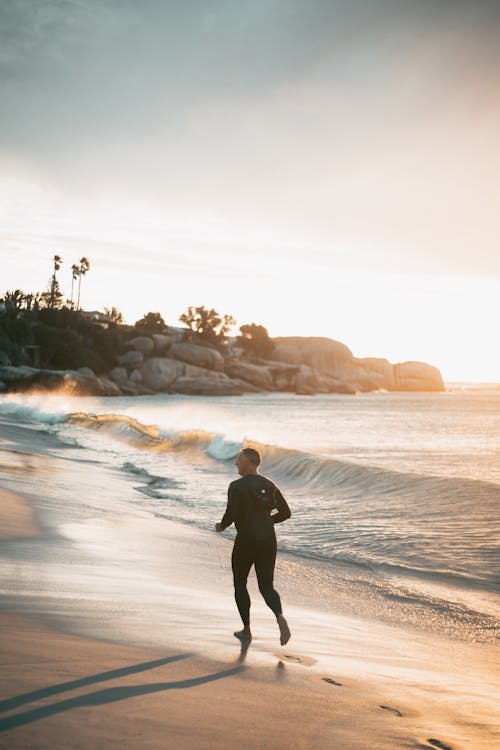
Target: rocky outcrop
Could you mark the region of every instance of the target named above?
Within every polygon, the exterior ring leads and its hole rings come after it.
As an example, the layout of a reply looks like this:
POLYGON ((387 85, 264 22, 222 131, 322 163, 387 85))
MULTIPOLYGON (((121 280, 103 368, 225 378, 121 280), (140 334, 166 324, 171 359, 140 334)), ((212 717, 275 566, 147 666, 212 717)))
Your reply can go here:
POLYGON ((390 391, 395 390, 395 385, 394 366, 387 359, 379 358, 364 358, 355 360, 356 370, 355 380, 359 390, 363 391, 384 390, 390 391))
POLYGON ((110 379, 117 384, 126 383, 128 379, 128 375, 127 370, 123 367, 114 367, 109 374, 110 379))
POLYGON ((322 374, 317 374, 318 388, 318 392, 325 393, 354 394, 358 392, 358 388, 354 384, 342 381, 336 378, 322 374))
POLYGON ((171 345, 169 351, 169 357, 194 365, 216 371, 222 371, 224 368, 224 358, 218 351, 210 347, 201 345, 183 342, 179 342, 171 345))
POLYGON ((169 390, 176 379, 184 375, 185 364, 175 359, 169 357, 167 358, 149 358, 143 365, 141 369, 143 381, 145 386, 155 392, 164 392, 169 390))
MULTIPOLYGON (((286 337, 273 339, 276 345, 273 355, 275 360, 297 365, 301 368, 296 377, 296 393, 325 392, 352 393, 358 391, 371 391, 375 390, 440 391, 445 390, 442 377, 438 369, 425 363, 407 362, 394 365, 384 358, 354 358, 350 349, 340 342, 325 338, 286 337)), ((274 383, 279 389, 290 389, 290 378, 283 374, 275 374, 274 383)))
POLYGON ((295 379, 295 390, 298 395, 311 395, 318 392, 319 384, 316 372, 309 365, 301 365, 295 379))
POLYGON ((82 368, 78 371, 74 370, 52 370, 22 366, 20 367, 0 367, 0 380, 5 383, 5 389, 9 391, 25 391, 35 389, 54 391, 60 390, 73 395, 85 395, 112 396, 121 395, 121 391, 112 381, 105 377, 97 377, 90 368, 82 368))
POLYGON ((168 350, 170 346, 173 342, 173 337, 169 335, 163 334, 153 334, 151 337, 153 341, 154 345, 154 354, 159 355, 164 355, 168 350))
POLYGON ((137 369, 136 369, 134 370, 133 370, 128 379, 129 382, 135 384, 135 385, 139 385, 143 383, 143 375, 141 370, 137 369))
POLYGON ((175 393, 179 393, 197 395, 240 395, 252 389, 242 381, 229 378, 225 373, 219 372, 213 372, 208 375, 200 376, 182 376, 177 379, 173 387, 175 393))
POLYGON ((144 359, 144 355, 140 352, 135 350, 131 350, 125 354, 117 356, 117 361, 119 365, 127 367, 138 367, 143 363, 144 359))
POLYGON ((401 363, 394 364, 395 389, 399 391, 440 391, 444 390, 444 383, 440 371, 436 368, 426 363, 418 362, 409 361, 401 363))
POLYGON ((118 396, 122 395, 122 391, 113 381, 106 377, 101 375, 102 376, 97 377, 103 388, 102 396, 118 396))
POLYGON ((272 359, 296 365, 307 365, 319 373, 331 375, 341 380, 352 379, 355 373, 354 358, 349 348, 340 342, 322 337, 283 337, 273 339, 275 346, 272 359))
POLYGON ((256 386, 257 389, 270 390, 275 390, 275 385, 273 379, 272 373, 269 367, 254 364, 236 359, 232 359, 225 365, 225 372, 232 378, 239 379, 256 386))
POLYGON ((129 341, 129 345, 132 349, 141 353, 146 357, 151 355, 155 347, 155 344, 152 338, 145 336, 138 336, 129 341))
POLYGON ((296 367, 295 373, 287 372, 275 373, 274 383, 281 390, 293 390, 298 393, 306 395, 318 392, 354 393, 357 389, 355 360, 349 348, 340 342, 322 337, 283 337, 274 339, 275 347, 272 359, 296 367))
POLYGON ((243 381, 231 378, 225 373, 182 362, 169 357, 147 359, 140 371, 142 375, 144 386, 155 392, 163 392, 206 395, 237 395, 247 392, 257 391, 258 389, 243 381))
POLYGON ((27 366, 21 366, 17 367, 9 365, 6 366, 0 366, 0 379, 5 385, 7 390, 26 390, 34 383, 40 370, 27 366))
POLYGON ((106 376, 96 376, 88 366, 74 370, 45 370, 37 367, 0 365, 0 391, 26 391, 31 389, 60 390, 77 395, 140 395, 160 393, 175 393, 209 395, 238 395, 243 393, 280 391, 308 395, 319 393, 352 393, 377 390, 398 391, 444 391, 443 379, 437 368, 422 362, 405 362, 394 365, 384 358, 354 358, 348 347, 338 341, 317 337, 287 337, 274 339, 275 347, 272 360, 245 360, 243 352, 235 347, 226 347, 223 354, 212 347, 182 341, 183 332, 179 329, 169 329, 168 333, 134 337, 128 341, 129 350, 116 358, 116 364, 106 376))

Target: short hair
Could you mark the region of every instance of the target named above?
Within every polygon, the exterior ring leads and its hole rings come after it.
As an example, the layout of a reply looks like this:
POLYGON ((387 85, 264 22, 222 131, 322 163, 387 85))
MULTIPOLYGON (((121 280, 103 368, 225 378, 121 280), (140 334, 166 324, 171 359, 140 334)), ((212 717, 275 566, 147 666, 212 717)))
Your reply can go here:
POLYGON ((262 459, 259 451, 254 448, 249 447, 242 449, 241 454, 245 456, 249 461, 253 465, 257 467, 260 465, 262 459))

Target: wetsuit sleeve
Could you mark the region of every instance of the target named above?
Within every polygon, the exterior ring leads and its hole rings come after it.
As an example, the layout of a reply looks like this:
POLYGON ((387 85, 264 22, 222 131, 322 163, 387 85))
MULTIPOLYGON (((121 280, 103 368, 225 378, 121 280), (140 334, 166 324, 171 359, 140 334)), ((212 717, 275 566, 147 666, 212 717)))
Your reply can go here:
POLYGON ((274 524, 279 523, 288 519, 291 517, 291 512, 289 507, 284 497, 278 487, 276 487, 276 494, 275 494, 277 509, 277 513, 271 515, 271 519, 274 524))
POLYGON ((228 498, 226 510, 220 523, 222 528, 224 529, 231 525, 237 518, 237 494, 235 488, 233 487, 233 483, 230 483, 228 490, 228 498))

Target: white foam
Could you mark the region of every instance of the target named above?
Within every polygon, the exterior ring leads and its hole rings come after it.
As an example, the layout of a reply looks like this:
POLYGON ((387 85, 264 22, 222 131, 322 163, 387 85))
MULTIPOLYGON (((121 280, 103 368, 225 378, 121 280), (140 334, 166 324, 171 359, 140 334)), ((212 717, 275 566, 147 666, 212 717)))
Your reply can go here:
POLYGON ((237 456, 242 447, 242 443, 230 440, 221 435, 215 435, 212 440, 206 451, 209 456, 218 460, 228 460, 237 456))

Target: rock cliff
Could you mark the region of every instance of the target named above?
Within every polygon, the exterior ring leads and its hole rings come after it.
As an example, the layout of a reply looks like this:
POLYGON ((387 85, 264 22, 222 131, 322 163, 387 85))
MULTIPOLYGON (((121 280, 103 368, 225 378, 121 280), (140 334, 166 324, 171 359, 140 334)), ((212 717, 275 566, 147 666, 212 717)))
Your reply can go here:
POLYGON ((223 353, 212 347, 182 341, 179 332, 149 336, 137 336, 128 340, 128 350, 116 356, 116 366, 106 375, 97 377, 88 367, 77 370, 45 370, 29 367, 0 366, 0 391, 43 389, 49 390, 62 389, 78 395, 147 395, 157 393, 175 393, 209 395, 237 395, 253 392, 278 391, 309 395, 320 393, 352 393, 377 390, 398 391, 441 391, 445 388, 439 370, 429 364, 418 362, 407 362, 392 364, 385 358, 355 358, 349 348, 340 342, 322 337, 282 337, 274 339, 273 359, 249 361, 235 345, 227 346, 223 353))

